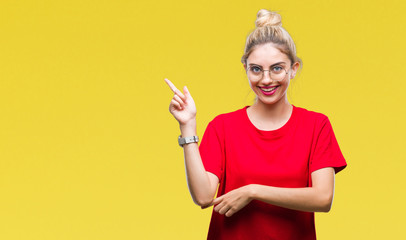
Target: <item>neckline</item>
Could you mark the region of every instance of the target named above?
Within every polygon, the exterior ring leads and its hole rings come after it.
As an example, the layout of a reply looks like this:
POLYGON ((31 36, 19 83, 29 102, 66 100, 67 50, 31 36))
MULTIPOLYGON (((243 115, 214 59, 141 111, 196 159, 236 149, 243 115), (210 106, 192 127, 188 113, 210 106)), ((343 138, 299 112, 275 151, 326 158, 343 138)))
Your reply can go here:
POLYGON ((247 112, 247 108, 251 106, 248 105, 243 108, 244 117, 245 119, 248 123, 250 127, 249 128, 260 135, 261 137, 266 138, 272 138, 279 137, 285 134, 291 127, 294 123, 295 118, 296 120, 297 111, 297 107, 293 105, 292 106, 292 111, 290 116, 288 120, 284 125, 277 129, 273 130, 262 130, 257 128, 251 121, 249 117, 247 112))

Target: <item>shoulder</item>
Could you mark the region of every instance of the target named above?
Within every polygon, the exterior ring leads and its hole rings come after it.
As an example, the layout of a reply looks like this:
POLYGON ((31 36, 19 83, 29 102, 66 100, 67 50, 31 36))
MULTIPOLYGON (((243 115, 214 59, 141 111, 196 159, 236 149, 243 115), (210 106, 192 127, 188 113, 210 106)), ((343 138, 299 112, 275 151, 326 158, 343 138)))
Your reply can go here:
POLYGON ((246 105, 245 107, 235 110, 231 112, 223 113, 216 116, 208 123, 206 130, 208 129, 212 129, 218 132, 223 132, 227 129, 234 129, 242 126, 244 122, 244 118, 246 114, 246 105))
POLYGON ((244 107, 234 111, 221 114, 217 115, 213 120, 211 120, 210 124, 216 124, 214 125, 223 124, 230 124, 238 122, 239 120, 244 118, 246 111, 247 106, 244 107))
POLYGON ((329 120, 328 116, 322 113, 306 109, 301 107, 296 107, 295 105, 296 110, 298 114, 297 114, 301 122, 307 123, 310 124, 322 125, 329 121, 329 120))
POLYGON ((239 109, 231 112, 220 114, 214 117, 208 124, 205 130, 205 131, 204 135, 211 136, 215 136, 220 139, 223 139, 226 134, 226 132, 230 130, 231 129, 235 129, 240 126, 242 121, 243 121, 246 107, 239 109))

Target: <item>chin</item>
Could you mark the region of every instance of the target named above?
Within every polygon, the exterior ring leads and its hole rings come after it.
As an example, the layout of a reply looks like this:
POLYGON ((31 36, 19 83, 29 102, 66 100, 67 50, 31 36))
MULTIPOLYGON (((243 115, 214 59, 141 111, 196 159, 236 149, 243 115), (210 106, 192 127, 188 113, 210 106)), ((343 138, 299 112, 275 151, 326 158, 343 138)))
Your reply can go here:
POLYGON ((263 104, 268 105, 273 105, 277 104, 283 100, 283 96, 272 96, 271 98, 267 97, 266 98, 262 97, 258 97, 257 95, 257 101, 259 101, 263 104))
POLYGON ((273 105, 277 103, 279 101, 275 100, 264 100, 266 99, 257 98, 257 101, 261 102, 262 104, 269 105, 273 105))

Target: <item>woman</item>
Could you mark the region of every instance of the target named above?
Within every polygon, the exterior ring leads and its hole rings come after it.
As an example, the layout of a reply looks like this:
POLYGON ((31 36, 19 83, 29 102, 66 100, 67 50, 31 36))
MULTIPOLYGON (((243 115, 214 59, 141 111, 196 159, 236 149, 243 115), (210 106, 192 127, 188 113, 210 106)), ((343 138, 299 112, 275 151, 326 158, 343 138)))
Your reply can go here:
POLYGON ((256 103, 233 112, 219 115, 210 122, 198 147, 196 133, 196 109, 192 96, 185 86, 183 95, 167 78, 166 81, 175 94, 170 104, 169 110, 180 124, 181 135, 178 144, 183 145, 188 186, 194 202, 203 208, 214 205, 208 236, 208 239, 315 239, 314 212, 328 212, 331 207, 334 191, 334 175, 346 167, 346 162, 340 150, 329 121, 325 115, 294 106, 287 101, 287 90, 290 82, 295 76, 301 64, 301 60, 296 56, 295 44, 289 34, 281 26, 281 18, 279 14, 261 9, 257 14, 256 29, 248 36, 242 62, 247 74, 250 86, 256 95, 256 103), (217 198, 213 198, 218 187, 217 198))

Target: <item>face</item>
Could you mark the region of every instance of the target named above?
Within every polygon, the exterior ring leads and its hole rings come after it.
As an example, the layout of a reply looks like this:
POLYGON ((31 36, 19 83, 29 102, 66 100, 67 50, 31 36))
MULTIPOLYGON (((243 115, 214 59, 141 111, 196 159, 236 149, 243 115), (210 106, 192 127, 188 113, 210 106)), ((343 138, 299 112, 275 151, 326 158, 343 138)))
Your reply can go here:
POLYGON ((252 51, 247 60, 247 65, 243 64, 247 74, 250 86, 256 95, 258 100, 261 103, 269 105, 278 103, 282 100, 287 100, 287 91, 290 81, 294 77, 299 66, 299 63, 296 63, 291 66, 291 62, 288 56, 282 52, 271 43, 266 43, 268 44, 259 45, 252 51), (265 70, 261 78, 260 70, 265 70), (269 73, 271 73, 272 78, 271 78, 269 73))

